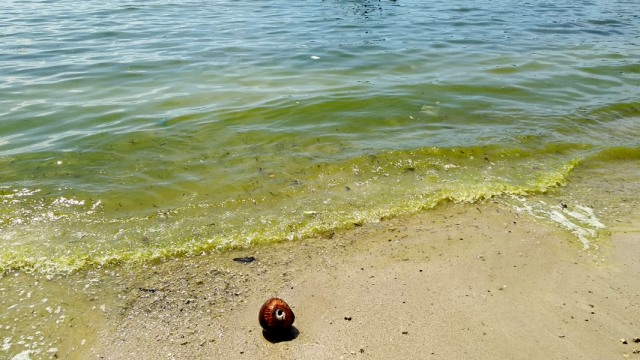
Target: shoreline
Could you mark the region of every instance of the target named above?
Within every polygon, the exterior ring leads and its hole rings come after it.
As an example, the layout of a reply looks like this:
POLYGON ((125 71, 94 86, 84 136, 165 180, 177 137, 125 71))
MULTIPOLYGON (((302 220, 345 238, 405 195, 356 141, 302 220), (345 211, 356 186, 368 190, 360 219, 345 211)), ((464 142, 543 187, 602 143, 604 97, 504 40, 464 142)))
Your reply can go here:
POLYGON ((640 261, 632 255, 640 252, 639 229, 631 219, 611 229, 610 241, 595 252, 583 251, 580 242, 567 231, 523 213, 489 202, 478 204, 451 204, 435 211, 388 220, 337 233, 330 239, 316 238, 199 257, 185 258, 148 266, 137 275, 117 274, 109 287, 120 289, 119 300, 106 310, 106 320, 95 341, 87 346, 87 354, 97 359, 200 358, 267 358, 288 359, 311 358, 416 358, 435 359, 472 358, 484 359, 579 358, 640 358, 640 344, 632 343, 640 334, 640 261), (273 344, 262 336, 256 313, 264 301, 273 295, 287 300, 296 315, 297 339, 273 344), (255 263, 237 263, 232 258, 255 255, 255 263))

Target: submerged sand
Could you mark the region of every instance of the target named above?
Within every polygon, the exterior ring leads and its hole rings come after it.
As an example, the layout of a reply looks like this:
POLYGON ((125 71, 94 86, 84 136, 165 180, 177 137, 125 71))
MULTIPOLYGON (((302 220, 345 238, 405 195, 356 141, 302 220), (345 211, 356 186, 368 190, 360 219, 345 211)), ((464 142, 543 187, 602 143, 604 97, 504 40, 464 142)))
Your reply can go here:
POLYGON ((581 243, 566 230, 505 206, 490 203, 478 205, 449 205, 443 209, 371 224, 334 234, 331 238, 320 238, 229 252, 224 254, 181 259, 149 266, 134 276, 114 276, 119 299, 107 309, 108 319, 83 357, 105 359, 417 359, 640 359, 640 319, 640 228, 631 214, 608 229, 612 234, 596 249, 584 250, 581 243), (256 315, 263 302, 274 295, 285 299, 296 313, 297 338, 274 344, 263 337, 256 315), (232 261, 239 256, 254 256, 257 260, 248 264, 232 261))

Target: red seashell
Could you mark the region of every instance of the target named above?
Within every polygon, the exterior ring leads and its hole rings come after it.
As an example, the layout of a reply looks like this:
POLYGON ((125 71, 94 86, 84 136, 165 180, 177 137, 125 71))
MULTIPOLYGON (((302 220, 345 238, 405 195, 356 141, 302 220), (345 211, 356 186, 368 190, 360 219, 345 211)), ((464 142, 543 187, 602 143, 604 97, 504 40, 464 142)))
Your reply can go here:
POLYGON ((259 322, 264 331, 271 334, 284 333, 290 331, 293 323, 295 319, 295 315, 289 306, 284 300, 277 298, 271 298, 264 303, 260 309, 259 314, 259 322))

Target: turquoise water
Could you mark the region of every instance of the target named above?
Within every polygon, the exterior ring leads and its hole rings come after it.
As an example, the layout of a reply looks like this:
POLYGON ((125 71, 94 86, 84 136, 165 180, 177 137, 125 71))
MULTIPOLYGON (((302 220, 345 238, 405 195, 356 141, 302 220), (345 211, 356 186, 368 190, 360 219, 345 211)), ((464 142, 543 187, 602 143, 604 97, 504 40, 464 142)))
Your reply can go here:
POLYGON ((19 271, 60 274, 107 264, 130 264, 331 233, 357 224, 429 209, 443 202, 516 197, 521 200, 566 185, 575 169, 599 167, 620 159, 640 160, 640 3, 633 1, 581 1, 525 2, 508 0, 447 2, 407 0, 387 1, 192 1, 8 1, 1 4, 0 27, 0 273, 19 271))

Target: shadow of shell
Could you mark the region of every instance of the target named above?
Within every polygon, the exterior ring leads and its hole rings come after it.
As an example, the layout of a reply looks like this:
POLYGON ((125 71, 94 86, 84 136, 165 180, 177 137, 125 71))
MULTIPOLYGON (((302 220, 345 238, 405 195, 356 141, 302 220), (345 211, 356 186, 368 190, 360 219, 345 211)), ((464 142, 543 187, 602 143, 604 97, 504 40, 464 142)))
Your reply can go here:
POLYGON ((291 341, 297 338, 300 333, 298 329, 294 326, 292 326, 286 331, 270 331, 263 330, 263 335, 266 340, 272 343, 277 343, 291 341))

